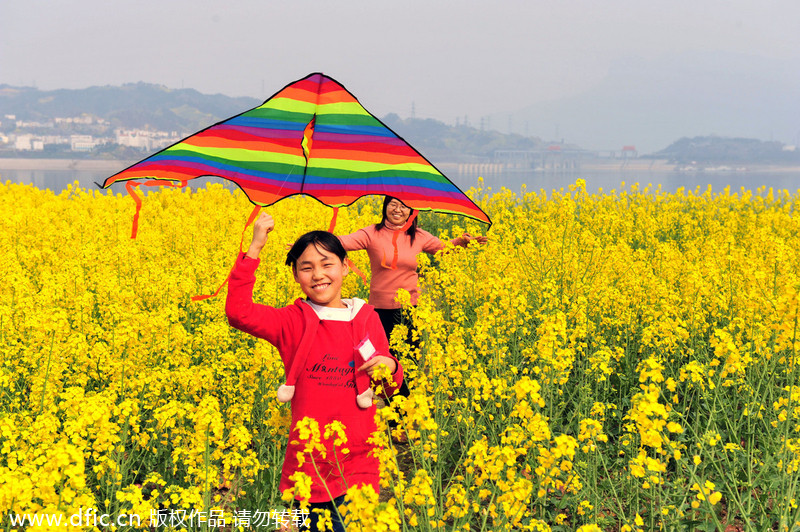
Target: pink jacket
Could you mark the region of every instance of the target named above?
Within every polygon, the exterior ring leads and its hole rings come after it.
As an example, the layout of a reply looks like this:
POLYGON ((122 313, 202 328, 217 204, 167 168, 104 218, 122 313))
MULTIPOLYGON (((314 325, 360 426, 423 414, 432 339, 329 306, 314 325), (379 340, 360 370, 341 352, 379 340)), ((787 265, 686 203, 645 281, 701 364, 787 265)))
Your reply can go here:
POLYGON ((404 232, 399 235, 397 240, 398 258, 396 269, 384 267, 382 263, 388 265, 392 262, 394 251, 392 243, 393 231, 386 228, 376 230, 374 224, 348 235, 338 236, 346 251, 366 250, 370 260, 371 274, 369 303, 379 309, 393 309, 401 307, 394 300, 399 289, 405 289, 411 294, 411 305, 416 305, 419 294, 417 267, 417 255, 422 252, 433 254, 443 249, 445 245, 441 240, 424 230, 418 228, 413 246, 409 235, 404 232))

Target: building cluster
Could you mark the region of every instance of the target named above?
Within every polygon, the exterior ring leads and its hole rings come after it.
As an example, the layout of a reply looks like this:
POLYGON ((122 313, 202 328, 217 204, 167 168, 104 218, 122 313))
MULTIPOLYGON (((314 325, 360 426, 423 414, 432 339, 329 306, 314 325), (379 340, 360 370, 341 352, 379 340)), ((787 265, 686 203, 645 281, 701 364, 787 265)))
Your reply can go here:
POLYGON ((57 150, 80 152, 88 152, 99 146, 111 144, 134 148, 149 152, 159 150, 181 140, 177 131, 170 132, 146 129, 112 129, 106 120, 85 115, 77 117, 56 118, 51 121, 42 122, 17 120, 15 115, 4 115, 0 125, 11 124, 15 126, 12 132, 0 133, 0 148, 19 151, 40 151, 53 148, 57 150), (76 127, 91 126, 93 130, 100 133, 75 133, 68 131, 76 127))

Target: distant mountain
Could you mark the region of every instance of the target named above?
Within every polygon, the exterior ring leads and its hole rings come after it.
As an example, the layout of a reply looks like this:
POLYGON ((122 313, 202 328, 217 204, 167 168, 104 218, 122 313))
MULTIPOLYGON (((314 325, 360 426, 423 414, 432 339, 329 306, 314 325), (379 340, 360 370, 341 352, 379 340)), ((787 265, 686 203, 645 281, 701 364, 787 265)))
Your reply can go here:
POLYGON ((222 95, 204 95, 193 89, 169 89, 163 86, 139 82, 117 86, 90 87, 86 89, 42 91, 29 87, 15 87, 0 84, 0 119, 7 114, 15 115, 18 120, 33 121, 42 121, 59 117, 74 117, 85 113, 108 120, 114 127, 139 128, 151 128, 157 130, 191 132, 204 128, 228 117, 243 112, 260 104, 258 99, 244 97, 234 98, 222 95))
POLYGON ((754 139, 738 138, 710 137, 683 138, 678 140, 665 149, 653 154, 654 157, 666 159, 671 163, 693 165, 726 164, 800 164, 800 151, 794 150, 786 150, 783 144, 775 141, 762 141, 754 139))
MULTIPOLYGON (((792 60, 780 61, 741 54, 708 52, 675 54, 651 60, 632 57, 616 64, 601 83, 576 96, 534 105, 519 110, 514 116, 516 122, 526 121, 533 135, 556 132, 566 140, 594 150, 619 149, 624 145, 635 145, 640 153, 650 153, 663 148, 679 138, 711 135, 768 139, 793 144, 800 143, 800 55, 792 60)), ((498 116, 491 119, 501 124, 504 117, 498 116)))
MULTIPOLYGON (((15 115, 17 120, 40 123, 52 122, 56 118, 76 117, 86 114, 107 120, 114 128, 146 128, 170 132, 175 130, 183 137, 257 106, 263 102, 252 98, 233 98, 222 95, 204 95, 192 89, 169 89, 163 86, 139 82, 120 86, 90 87, 86 89, 42 91, 34 88, 0 85, 0 119, 3 132, 13 134, 25 133, 14 126, 15 122, 3 119, 4 115, 15 115)), ((454 127, 432 119, 401 119, 397 114, 388 114, 382 121, 429 159, 452 162, 486 160, 497 150, 527 150, 540 148, 543 143, 540 139, 480 130, 463 125, 454 127)), ((35 134, 48 134, 47 129, 33 127, 35 134)), ((117 152, 110 153, 104 148, 103 156, 114 156, 117 152)), ((135 158, 127 149, 123 157, 135 158)), ((27 155, 44 156, 48 154, 31 152, 27 155)), ((91 152, 84 155, 89 157, 99 155, 91 152)), ((83 133, 93 133, 84 128, 83 133)))
POLYGON ((496 131, 486 131, 467 126, 450 126, 436 120, 412 118, 402 119, 393 112, 382 119, 384 123, 427 157, 454 162, 468 160, 472 158, 491 158, 495 150, 533 150, 542 148, 543 142, 538 138, 503 134, 496 131))

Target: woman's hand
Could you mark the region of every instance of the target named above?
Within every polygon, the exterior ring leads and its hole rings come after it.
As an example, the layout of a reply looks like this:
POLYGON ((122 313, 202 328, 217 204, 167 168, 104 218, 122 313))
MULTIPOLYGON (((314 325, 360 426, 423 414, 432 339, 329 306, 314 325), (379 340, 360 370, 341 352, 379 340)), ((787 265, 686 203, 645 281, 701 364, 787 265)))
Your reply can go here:
POLYGON ((397 364, 394 359, 381 355, 376 355, 368 360, 367 362, 357 369, 357 371, 365 370, 371 378, 376 369, 379 364, 383 364, 389 369, 391 374, 394 374, 397 368, 397 364))
POLYGON ((250 258, 257 259, 262 249, 266 243, 268 235, 274 228, 275 224, 273 217, 265 212, 262 212, 254 223, 253 236, 250 246, 247 251, 246 256, 250 258))
POLYGON ((463 233, 463 235, 455 240, 456 245, 463 247, 465 247, 472 241, 476 241, 480 244, 484 244, 488 242, 488 238, 484 236, 473 236, 468 233, 463 233))

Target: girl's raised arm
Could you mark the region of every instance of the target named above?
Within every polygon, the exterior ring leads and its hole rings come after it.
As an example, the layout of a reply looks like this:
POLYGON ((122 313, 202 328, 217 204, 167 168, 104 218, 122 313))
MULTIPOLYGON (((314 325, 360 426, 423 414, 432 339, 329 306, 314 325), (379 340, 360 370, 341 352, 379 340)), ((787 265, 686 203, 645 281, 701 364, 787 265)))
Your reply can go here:
POLYGON ((275 223, 273 217, 266 212, 262 212, 254 223, 253 238, 246 254, 246 256, 253 259, 257 259, 267 240, 268 234, 274 229, 275 223))
POLYGON ((286 309, 277 309, 268 305, 253 302, 253 290, 255 283, 255 272, 260 261, 259 255, 267 240, 267 236, 274 228, 275 223, 273 217, 263 211, 254 223, 253 238, 248 250, 245 254, 240 254, 229 277, 228 292, 226 302, 226 315, 231 326, 257 337, 265 339, 280 348, 282 344, 281 335, 286 333, 284 325, 286 309))

